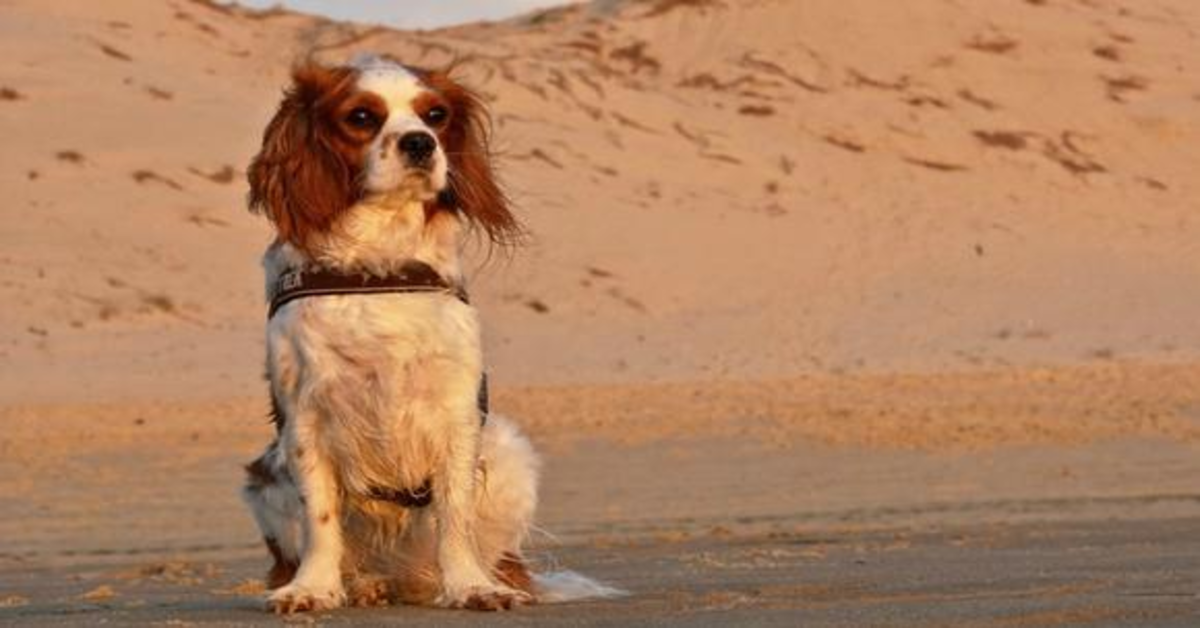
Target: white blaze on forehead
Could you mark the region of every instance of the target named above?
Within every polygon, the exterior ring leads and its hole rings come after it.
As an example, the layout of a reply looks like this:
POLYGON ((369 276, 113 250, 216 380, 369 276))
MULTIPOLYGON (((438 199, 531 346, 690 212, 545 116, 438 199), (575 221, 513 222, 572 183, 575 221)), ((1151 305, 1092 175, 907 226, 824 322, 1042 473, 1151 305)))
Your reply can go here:
POLYGON ((400 64, 377 57, 366 57, 353 60, 351 65, 359 70, 359 78, 357 82, 359 89, 376 94, 384 101, 388 110, 388 127, 404 119, 417 117, 411 106, 416 98, 428 90, 415 74, 400 64))
POLYGON ((368 156, 363 186, 366 191, 374 193, 390 193, 402 190, 415 194, 419 201, 429 200, 446 186, 448 163, 444 150, 438 145, 430 164, 415 164, 399 155, 398 139, 410 132, 421 131, 436 137, 413 108, 415 101, 422 95, 430 91, 415 73, 393 61, 375 56, 360 56, 349 64, 359 73, 356 85, 359 90, 374 94, 382 100, 387 110, 387 117, 382 128, 367 148, 368 156))

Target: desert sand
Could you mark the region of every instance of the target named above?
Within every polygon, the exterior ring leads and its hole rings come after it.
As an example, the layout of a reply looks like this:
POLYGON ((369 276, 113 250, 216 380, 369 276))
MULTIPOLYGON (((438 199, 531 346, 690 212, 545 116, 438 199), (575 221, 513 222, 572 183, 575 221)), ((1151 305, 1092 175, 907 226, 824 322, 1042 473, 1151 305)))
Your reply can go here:
MULTIPOLYGON (((627 624, 631 621, 840 625, 1189 624, 1200 578, 1200 178, 1200 5, 1190 0, 1036 0, 965 3, 948 0, 600 0, 511 19, 416 33, 193 0, 77 2, 0 1, 0 213, 0 622, 255 622, 265 558, 237 497, 240 467, 266 441, 260 256, 271 230, 244 209, 244 173, 295 59, 308 55, 333 63, 367 50, 434 67, 454 61, 492 105, 501 169, 531 236, 512 252, 473 248, 472 296, 483 314, 495 408, 525 425, 549 465, 534 553, 544 566, 569 566, 631 590, 624 601, 522 611, 531 620, 627 624), (854 555, 899 561, 859 578, 854 555), (967 565, 995 564, 994 583, 967 565)), ((374 617, 379 621, 469 621, 395 608, 374 617)))

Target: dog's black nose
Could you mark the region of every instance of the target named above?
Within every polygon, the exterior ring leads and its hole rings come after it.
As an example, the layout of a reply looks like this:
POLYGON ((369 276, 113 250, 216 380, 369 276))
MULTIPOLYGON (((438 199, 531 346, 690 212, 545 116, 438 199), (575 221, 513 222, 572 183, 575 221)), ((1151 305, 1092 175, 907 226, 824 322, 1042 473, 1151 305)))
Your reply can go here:
POLYGON ((434 152, 437 146, 437 142, 435 138, 428 133, 418 131, 406 133, 399 138, 398 145, 399 150, 406 155, 414 162, 420 163, 426 161, 434 152))

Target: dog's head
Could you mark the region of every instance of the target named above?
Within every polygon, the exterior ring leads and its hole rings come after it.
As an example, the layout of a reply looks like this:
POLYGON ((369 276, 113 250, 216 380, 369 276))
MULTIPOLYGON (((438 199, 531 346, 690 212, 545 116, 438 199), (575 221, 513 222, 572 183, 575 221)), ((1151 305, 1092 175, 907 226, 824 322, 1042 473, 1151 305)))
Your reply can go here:
POLYGON ((493 242, 506 243, 520 230, 494 174, 488 145, 489 117, 479 96, 452 78, 449 70, 428 70, 409 67, 384 58, 368 57, 344 66, 330 67, 308 62, 293 69, 292 83, 264 134, 262 148, 248 169, 250 210, 264 213, 272 220, 281 239, 304 249, 310 235, 328 230, 339 216, 360 201, 387 196, 424 203, 428 212, 445 210, 461 212, 466 220, 482 229, 493 242))

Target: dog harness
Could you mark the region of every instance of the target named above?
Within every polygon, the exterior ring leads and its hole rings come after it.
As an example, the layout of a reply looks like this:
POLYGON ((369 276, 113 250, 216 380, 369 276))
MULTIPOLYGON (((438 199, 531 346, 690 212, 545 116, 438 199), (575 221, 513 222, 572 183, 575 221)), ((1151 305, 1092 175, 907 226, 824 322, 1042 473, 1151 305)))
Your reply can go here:
MULTIPOLYGON (((464 287, 454 285, 441 276, 434 268, 423 262, 413 260, 406 263, 395 273, 379 276, 360 273, 349 274, 328 270, 291 269, 281 274, 270 291, 269 320, 286 304, 296 299, 325 296, 424 293, 446 293, 466 304, 470 302, 464 287)), ((428 506, 432 500, 432 480, 427 478, 420 487, 398 489, 383 487, 371 487, 367 496, 373 499, 391 502, 407 508, 420 508, 428 506)), ((481 377, 477 400, 482 426, 486 424, 489 408, 488 378, 485 372, 481 377)))
POLYGON ((394 273, 383 276, 356 273, 350 274, 327 270, 292 269, 282 273, 271 288, 268 319, 272 318, 282 306, 296 299, 307 297, 362 294, 411 293, 445 293, 453 295, 461 301, 469 304, 468 296, 462 286, 454 286, 429 265, 423 262, 413 260, 408 262, 394 273))

